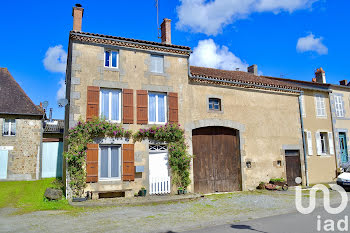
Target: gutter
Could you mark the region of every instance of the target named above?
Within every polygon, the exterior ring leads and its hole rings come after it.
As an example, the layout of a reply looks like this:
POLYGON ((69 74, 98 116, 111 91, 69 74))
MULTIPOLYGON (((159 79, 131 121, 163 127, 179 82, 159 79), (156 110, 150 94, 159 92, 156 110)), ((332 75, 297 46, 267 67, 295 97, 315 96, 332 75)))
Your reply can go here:
POLYGON ((304 132, 304 128, 302 112, 302 98, 303 92, 299 95, 298 99, 299 107, 299 112, 301 127, 301 131, 303 143, 304 162, 305 169, 306 185, 307 186, 309 186, 309 182, 308 167, 307 157, 306 148, 306 144, 304 132))

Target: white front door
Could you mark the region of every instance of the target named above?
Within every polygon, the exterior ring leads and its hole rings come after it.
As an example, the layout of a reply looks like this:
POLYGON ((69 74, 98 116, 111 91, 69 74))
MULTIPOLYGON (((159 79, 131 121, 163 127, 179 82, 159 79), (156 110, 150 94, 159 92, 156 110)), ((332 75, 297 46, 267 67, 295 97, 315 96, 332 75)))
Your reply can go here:
POLYGON ((152 145, 150 146, 149 157, 149 170, 150 190, 150 194, 159 194, 170 193, 170 178, 169 173, 168 156, 167 147, 164 145, 152 145))
POLYGON ((8 156, 8 150, 0 150, 0 179, 7 179, 7 172, 8 156))

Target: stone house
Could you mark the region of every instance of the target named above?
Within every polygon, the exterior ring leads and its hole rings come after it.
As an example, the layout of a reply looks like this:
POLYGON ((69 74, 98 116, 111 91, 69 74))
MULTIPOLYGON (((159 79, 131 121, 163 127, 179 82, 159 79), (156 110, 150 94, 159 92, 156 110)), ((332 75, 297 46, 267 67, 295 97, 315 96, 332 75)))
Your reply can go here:
MULTIPOLYGON (((262 181, 267 181, 271 178, 284 177, 293 185, 295 177, 301 176, 305 182, 303 143, 303 136, 300 125, 300 87, 290 83, 258 76, 256 65, 249 67, 248 72, 238 71, 229 71, 189 66, 190 47, 171 44, 171 20, 165 19, 161 25, 162 43, 125 38, 85 32, 81 30, 84 9, 79 5, 73 8, 73 29, 70 33, 69 40, 66 80, 66 96, 69 102, 65 112, 65 129, 74 127, 80 119, 89 120, 94 116, 103 116, 108 120, 122 124, 123 127, 134 131, 154 125, 163 125, 167 123, 179 123, 185 130, 185 134, 190 153, 195 155, 191 168, 191 184, 188 188, 190 192, 208 193, 215 192, 253 189, 262 181)), ((152 194, 158 194, 153 185, 159 177, 166 181, 170 175, 167 159, 167 145, 146 140, 137 143, 124 139, 99 138, 87 148, 87 187, 84 191, 108 191, 130 196, 144 186, 152 194)))
POLYGON ((0 138, 0 180, 32 180, 40 178, 40 166, 41 144, 43 132, 43 124, 44 113, 39 107, 35 105, 18 84, 7 69, 8 68, 0 68, 0 129, 1 133, 0 138))
POLYGON ((341 80, 339 85, 330 84, 329 88, 333 92, 330 94, 330 98, 332 113, 332 120, 334 132, 335 151, 337 158, 337 164, 339 168, 347 164, 348 165, 350 153, 350 91, 350 81, 348 84, 346 80, 341 80))

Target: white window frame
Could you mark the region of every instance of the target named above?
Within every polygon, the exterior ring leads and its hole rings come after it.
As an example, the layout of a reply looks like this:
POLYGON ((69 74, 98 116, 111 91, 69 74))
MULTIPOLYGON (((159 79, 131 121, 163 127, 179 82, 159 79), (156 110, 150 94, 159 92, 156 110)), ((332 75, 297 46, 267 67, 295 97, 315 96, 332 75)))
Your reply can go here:
POLYGON ((344 109, 343 100, 342 96, 338 95, 334 95, 334 103, 336 112, 336 116, 339 117, 344 117, 344 109))
POLYGON ((216 111, 220 112, 222 109, 221 103, 221 99, 219 98, 211 98, 211 96, 208 100, 208 109, 211 111, 216 111), (212 109, 210 108, 211 104, 211 100, 215 102, 217 99, 218 103, 219 109, 215 109, 215 103, 213 103, 213 107, 212 109))
POLYGON ((157 73, 161 74, 164 73, 164 57, 163 55, 151 54, 150 57, 150 71, 153 73, 157 73), (152 58, 156 58, 154 57, 162 58, 162 68, 161 72, 158 71, 152 70, 152 58))
POLYGON ((119 51, 117 50, 105 50, 104 53, 104 67, 108 68, 117 69, 118 69, 119 65, 119 51), (116 52, 117 53, 116 60, 116 67, 113 67, 112 64, 112 52, 116 52), (109 66, 106 66, 106 52, 107 52, 111 53, 109 55, 109 66))
POLYGON ((3 127, 2 136, 10 137, 12 136, 12 137, 16 136, 17 132, 17 124, 16 119, 3 119, 3 127), (12 124, 13 124, 11 121, 12 120, 16 121, 15 122, 16 132, 14 135, 11 135, 12 128, 12 124), (8 134, 5 134, 5 123, 6 121, 10 121, 8 123, 9 123, 9 129, 8 134))
POLYGON ((165 125, 167 122, 167 106, 168 108, 167 101, 167 97, 166 93, 162 93, 150 92, 148 94, 148 123, 151 124, 156 124, 165 125), (150 112, 149 108, 150 104, 150 100, 149 95, 152 94, 156 95, 156 121, 154 122, 150 121, 150 112), (158 96, 160 95, 164 95, 164 106, 165 122, 159 122, 158 119, 159 112, 158 111, 158 96))
POLYGON ((327 117, 326 110, 325 96, 321 94, 315 94, 315 105, 316 117, 326 118, 327 117), (318 110, 320 110, 320 114, 319 112, 318 110))
POLYGON ((99 147, 99 155, 98 164, 99 168, 98 169, 98 173, 99 181, 121 180, 122 174, 122 166, 121 162, 122 162, 121 156, 122 158, 121 149, 121 145, 110 145, 100 144, 99 147), (111 151, 111 147, 118 147, 119 161, 119 177, 111 177, 111 156, 112 158, 111 151), (107 147, 108 149, 108 177, 101 177, 101 154, 101 147, 107 147))
POLYGON ((99 104, 99 114, 101 117, 102 111, 102 90, 106 90, 109 91, 109 115, 107 121, 114 123, 121 123, 121 109, 122 111, 121 104, 121 93, 122 91, 118 89, 109 89, 101 88, 100 90, 100 94, 99 99, 100 97, 99 104), (112 110, 111 112, 112 106, 112 91, 118 91, 119 107, 119 112, 118 116, 119 120, 111 120, 112 116, 112 110))
POLYGON ((324 155, 328 154, 329 150, 328 145, 328 133, 324 132, 320 132, 320 140, 321 150, 321 154, 324 155), (324 147, 325 151, 322 151, 322 146, 324 143, 324 147), (323 140, 322 138, 323 136, 323 140))

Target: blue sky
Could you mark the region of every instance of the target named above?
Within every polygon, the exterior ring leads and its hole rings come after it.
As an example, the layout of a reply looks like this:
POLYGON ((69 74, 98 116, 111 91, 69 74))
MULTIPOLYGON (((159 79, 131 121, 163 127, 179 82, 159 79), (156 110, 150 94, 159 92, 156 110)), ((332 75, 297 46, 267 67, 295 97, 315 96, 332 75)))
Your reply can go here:
MULTIPOLYGON (((167 1, 160 0, 159 7, 160 20, 166 17, 172 19, 172 43, 189 46, 194 50, 191 60, 192 64, 225 69, 246 68, 247 65, 257 64, 260 74, 304 80, 311 80, 315 69, 322 66, 326 72, 327 82, 338 84, 339 80, 350 79, 350 44, 349 15, 350 1, 344 0, 286 0, 282 1, 272 0, 217 0, 213 1, 197 0, 167 1)), ((54 118, 63 118, 64 110, 57 107, 57 93, 65 73, 59 72, 60 68, 52 67, 55 63, 45 67, 43 61, 49 48, 54 46, 57 51, 67 50, 69 32, 72 27, 72 7, 77 1, 4 1, 1 5, 0 67, 7 67, 31 99, 38 105, 40 101, 49 100, 49 107, 54 107, 54 118)), ((155 0, 113 1, 84 1, 79 2, 85 8, 82 31, 140 39, 158 41, 157 36, 155 0)))

